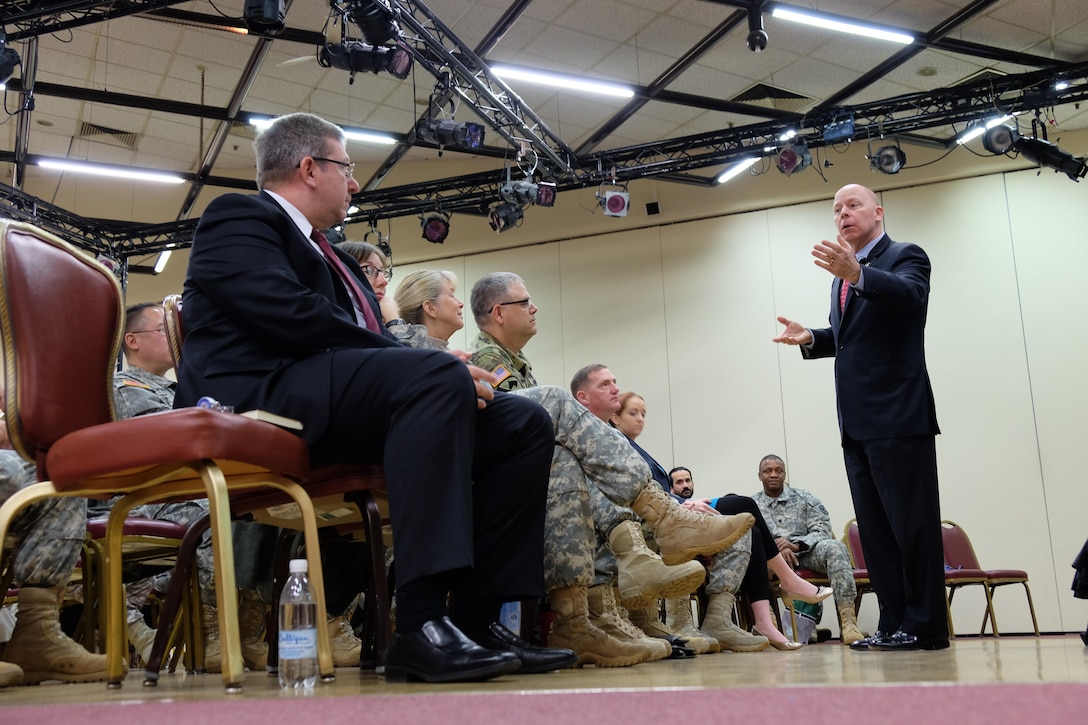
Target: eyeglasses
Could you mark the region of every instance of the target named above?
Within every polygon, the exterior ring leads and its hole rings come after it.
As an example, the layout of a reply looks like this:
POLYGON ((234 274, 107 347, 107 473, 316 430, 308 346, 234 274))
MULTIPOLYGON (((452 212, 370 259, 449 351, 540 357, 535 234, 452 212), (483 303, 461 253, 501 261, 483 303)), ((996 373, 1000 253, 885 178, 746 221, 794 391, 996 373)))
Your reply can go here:
POLYGON ((329 162, 342 167, 344 176, 349 179, 353 178, 353 174, 355 167, 355 162, 346 162, 324 157, 311 157, 316 161, 329 162))
POLYGON ((138 331, 132 331, 126 334, 136 334, 153 333, 157 333, 165 335, 165 328, 156 328, 154 329, 138 331))
POLYGON ((392 269, 378 269, 369 265, 362 265, 361 270, 371 279, 376 280, 379 275, 384 276, 386 280, 391 280, 393 273, 392 269))
POLYGON ((517 305, 524 307, 527 309, 533 305, 532 297, 526 299, 497 303, 496 306, 500 306, 517 305))

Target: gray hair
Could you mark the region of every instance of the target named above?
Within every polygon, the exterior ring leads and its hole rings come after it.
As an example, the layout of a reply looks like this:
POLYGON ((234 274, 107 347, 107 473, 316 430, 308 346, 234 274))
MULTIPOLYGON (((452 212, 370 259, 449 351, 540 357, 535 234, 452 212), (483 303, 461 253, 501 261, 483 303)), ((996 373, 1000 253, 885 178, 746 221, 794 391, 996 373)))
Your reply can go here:
POLYGON ((506 294, 512 284, 524 281, 519 275, 509 272, 495 272, 484 276, 475 283, 471 292, 470 306, 477 325, 481 327, 486 324, 491 310, 498 304, 505 301, 506 294))
POLYGON ((410 274, 399 284, 394 296, 401 316, 408 324, 423 324, 423 304, 427 301, 434 302, 442 291, 442 281, 447 282, 452 289, 456 289, 457 281, 456 275, 452 271, 418 270, 410 274))
POLYGON ((345 135, 341 128, 312 114, 304 113, 294 113, 277 119, 254 139, 257 169, 256 182, 259 189, 271 188, 287 179, 305 157, 326 156, 329 141, 345 142, 345 135))

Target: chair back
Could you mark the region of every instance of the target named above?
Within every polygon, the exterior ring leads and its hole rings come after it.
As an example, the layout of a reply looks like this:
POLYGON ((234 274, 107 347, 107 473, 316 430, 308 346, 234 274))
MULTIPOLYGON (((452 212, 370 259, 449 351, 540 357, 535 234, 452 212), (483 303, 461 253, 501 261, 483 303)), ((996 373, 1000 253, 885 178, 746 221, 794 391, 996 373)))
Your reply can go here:
POLYGON ((852 519, 847 523, 845 535, 846 544, 852 558, 854 568, 863 569, 867 568, 861 542, 858 526, 856 519, 852 519))
POLYGON ((180 363, 183 339, 184 335, 181 318, 182 304, 182 295, 172 294, 164 298, 163 305, 165 331, 172 358, 174 368, 176 371, 180 363))
POLYGON ((945 520, 941 523, 945 565, 957 569, 968 569, 977 570, 981 568, 968 535, 958 524, 949 520, 945 520))
POLYGON ((13 447, 24 457, 38 464, 38 480, 48 480, 44 456, 54 442, 74 431, 109 422, 115 418, 112 383, 122 337, 124 313, 120 286, 110 270, 82 251, 43 230, 12 220, 0 220, 0 321, 5 367, 5 413, 13 447))

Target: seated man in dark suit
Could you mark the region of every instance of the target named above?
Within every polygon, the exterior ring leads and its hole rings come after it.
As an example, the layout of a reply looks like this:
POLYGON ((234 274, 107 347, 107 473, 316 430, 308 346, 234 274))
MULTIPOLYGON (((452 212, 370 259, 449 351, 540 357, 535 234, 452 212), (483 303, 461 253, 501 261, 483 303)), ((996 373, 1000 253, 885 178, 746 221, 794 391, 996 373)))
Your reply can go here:
POLYGON ((186 332, 175 407, 194 405, 202 395, 239 410, 262 409, 302 421, 314 466, 337 462, 384 463, 396 549, 397 630, 387 653, 386 678, 437 681, 485 679, 522 668, 536 671, 568 663, 571 652, 533 648, 496 624, 501 602, 542 596, 544 508, 553 443, 550 419, 538 403, 492 391, 488 374, 446 353, 405 348, 381 326, 377 299, 356 260, 331 246, 320 231, 344 220, 352 195, 359 190, 340 127, 301 112, 278 119, 255 139, 259 195, 223 195, 209 204, 196 230, 183 295, 186 332))

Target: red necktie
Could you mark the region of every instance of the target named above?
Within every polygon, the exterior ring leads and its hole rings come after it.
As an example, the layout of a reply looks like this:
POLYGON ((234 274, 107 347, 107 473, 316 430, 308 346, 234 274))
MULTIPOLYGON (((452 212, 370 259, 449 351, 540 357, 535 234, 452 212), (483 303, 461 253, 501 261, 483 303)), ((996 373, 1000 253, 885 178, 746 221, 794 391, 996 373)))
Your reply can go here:
POLYGON ((315 228, 312 232, 311 237, 317 244, 322 254, 327 262, 340 278, 357 305, 358 309, 362 311, 367 328, 375 332, 381 332, 375 315, 364 292, 358 286, 355 278, 338 258, 324 234, 315 228))
POLYGON ((844 311, 846 301, 850 284, 848 280, 843 279, 840 291, 840 312, 844 311))

